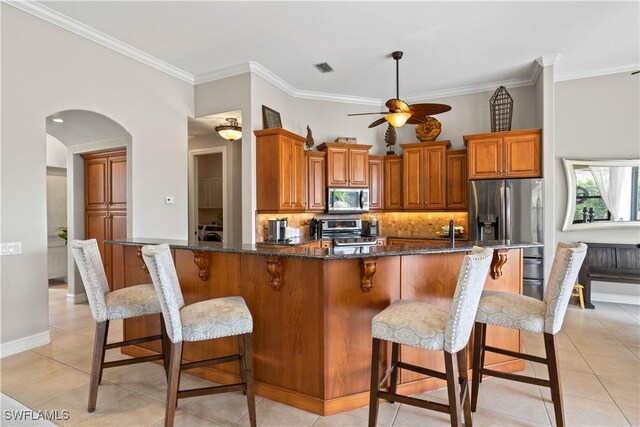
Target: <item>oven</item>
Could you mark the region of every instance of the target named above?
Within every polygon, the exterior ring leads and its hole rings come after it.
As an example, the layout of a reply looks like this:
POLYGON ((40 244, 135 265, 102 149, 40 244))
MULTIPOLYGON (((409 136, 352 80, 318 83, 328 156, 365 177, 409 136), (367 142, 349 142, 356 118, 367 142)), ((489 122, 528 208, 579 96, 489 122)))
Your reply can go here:
POLYGON ((362 236, 362 221, 359 219, 325 219, 321 221, 321 232, 323 238, 331 237, 334 248, 353 248, 371 246, 376 245, 378 239, 374 236, 362 236))

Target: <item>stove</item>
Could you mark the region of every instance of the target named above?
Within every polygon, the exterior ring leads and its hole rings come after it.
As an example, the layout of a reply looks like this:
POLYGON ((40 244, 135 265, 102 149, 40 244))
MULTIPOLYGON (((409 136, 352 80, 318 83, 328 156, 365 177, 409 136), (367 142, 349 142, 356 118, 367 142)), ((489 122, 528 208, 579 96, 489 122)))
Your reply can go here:
POLYGON ((362 223, 360 219, 325 219, 321 221, 322 237, 332 237, 334 246, 339 247, 352 247, 371 246, 376 245, 377 239, 376 237, 361 236, 362 228, 362 223))

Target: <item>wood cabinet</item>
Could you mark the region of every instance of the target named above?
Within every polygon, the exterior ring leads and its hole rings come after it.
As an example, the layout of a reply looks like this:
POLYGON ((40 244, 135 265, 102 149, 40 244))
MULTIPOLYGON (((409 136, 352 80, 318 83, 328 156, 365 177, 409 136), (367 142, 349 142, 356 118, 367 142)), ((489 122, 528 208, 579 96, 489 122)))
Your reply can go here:
POLYGON ((306 211, 311 212, 326 212, 326 197, 327 193, 326 188, 326 152, 314 151, 305 151, 306 167, 306 211))
POLYGON ((403 189, 402 183, 403 177, 403 170, 402 155, 389 155, 384 157, 384 210, 403 210, 403 201, 402 197, 403 189))
POLYGON ((305 161, 303 144, 306 138, 280 128, 274 128, 254 131, 256 138, 257 192, 257 210, 271 212, 283 211, 288 212, 302 212, 305 208, 305 179, 304 175, 305 161))
POLYGON ((445 201, 446 195, 446 172, 445 155, 447 148, 451 145, 449 141, 437 141, 400 145, 403 149, 403 206, 405 210, 444 210, 446 205, 445 201))
POLYGON ((468 188, 467 165, 467 150, 454 150, 446 152, 446 209, 451 210, 468 210, 468 188))
POLYGON ((85 239, 91 239, 96 238, 109 284, 112 285, 113 269, 122 267, 113 261, 112 246, 104 246, 104 240, 123 239, 127 238, 127 173, 126 150, 112 151, 86 154, 82 155, 84 161, 85 183, 85 239))
POLYGON ((371 145, 336 143, 323 143, 318 146, 319 150, 327 152, 327 186, 332 187, 368 187, 369 183, 369 151, 371 145))
POLYGON ((468 167, 469 179, 523 178, 536 177, 541 177, 541 129, 509 131, 463 136, 468 149, 468 167))
POLYGON ((384 156, 369 156, 369 209, 372 211, 384 209, 384 156))

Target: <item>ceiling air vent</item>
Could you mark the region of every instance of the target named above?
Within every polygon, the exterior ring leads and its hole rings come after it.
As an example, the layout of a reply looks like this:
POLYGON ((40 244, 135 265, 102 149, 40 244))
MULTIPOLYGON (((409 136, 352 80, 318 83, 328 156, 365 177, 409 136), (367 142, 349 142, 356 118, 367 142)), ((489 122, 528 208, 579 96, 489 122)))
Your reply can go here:
POLYGON ((313 65, 322 73, 326 73, 335 71, 327 62, 324 62, 315 64, 313 65))

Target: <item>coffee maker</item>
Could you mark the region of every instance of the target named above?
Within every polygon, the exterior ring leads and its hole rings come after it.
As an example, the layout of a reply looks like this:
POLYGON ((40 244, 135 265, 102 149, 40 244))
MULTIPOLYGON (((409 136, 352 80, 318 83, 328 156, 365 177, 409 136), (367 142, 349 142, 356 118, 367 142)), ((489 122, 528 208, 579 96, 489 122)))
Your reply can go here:
POLYGON ((268 220, 268 241, 286 241, 286 229, 288 225, 288 217, 282 218, 276 218, 268 220))
POLYGON ((362 235, 365 236, 375 237, 378 236, 379 232, 379 223, 375 218, 371 218, 368 220, 363 220, 362 223, 362 235))

